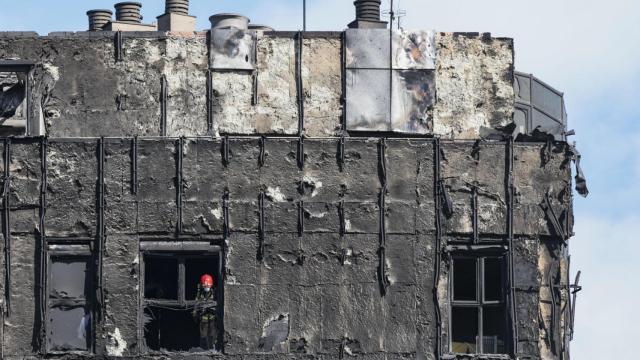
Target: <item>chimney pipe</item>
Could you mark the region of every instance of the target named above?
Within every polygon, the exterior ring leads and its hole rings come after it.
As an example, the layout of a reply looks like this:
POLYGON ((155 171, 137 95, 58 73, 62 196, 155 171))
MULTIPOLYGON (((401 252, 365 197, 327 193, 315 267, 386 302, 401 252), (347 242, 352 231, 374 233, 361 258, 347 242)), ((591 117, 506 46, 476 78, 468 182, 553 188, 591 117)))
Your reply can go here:
POLYGON ((189 11, 189 0, 166 0, 165 14, 173 13, 178 14, 184 15, 188 15, 189 11))
POLYGON ((113 12, 109 10, 105 9, 94 9, 96 10, 91 10, 86 13, 89 19, 89 31, 101 31, 106 24, 112 21, 112 16, 113 12))
POLYGON ((387 22, 380 20, 380 12, 381 0, 355 0, 354 4, 356 8, 356 20, 349 24, 349 28, 387 28, 387 22))
POLYGON ((357 0, 353 2, 356 7, 356 20, 376 21, 380 21, 380 12, 381 0, 357 0))
POLYGON ((116 20, 123 22, 136 23, 140 24, 142 20, 141 11, 142 4, 137 2, 121 2, 116 4, 115 3, 116 15, 116 20))

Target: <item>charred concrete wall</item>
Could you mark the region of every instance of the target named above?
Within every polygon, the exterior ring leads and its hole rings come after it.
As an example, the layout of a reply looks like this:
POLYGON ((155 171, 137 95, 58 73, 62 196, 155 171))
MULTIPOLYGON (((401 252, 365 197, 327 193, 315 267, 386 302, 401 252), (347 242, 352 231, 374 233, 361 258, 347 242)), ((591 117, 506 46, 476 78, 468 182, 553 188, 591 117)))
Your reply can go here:
POLYGON ((41 37, 33 33, 0 33, 0 60, 31 61, 28 114, 43 125, 42 137, 4 138, 0 168, 3 192, 2 289, 4 318, 0 351, 3 358, 81 357, 178 358, 225 356, 239 358, 411 358, 426 359, 461 358, 506 359, 508 355, 454 355, 451 339, 451 288, 453 259, 462 251, 497 252, 509 260, 508 307, 510 358, 569 359, 570 317, 567 240, 572 235, 571 148, 564 142, 534 143, 488 140, 512 135, 515 100, 512 40, 481 34, 412 31, 332 33, 218 31, 191 35, 149 32, 55 33, 41 37), (220 354, 150 353, 143 342, 143 248, 159 243, 178 248, 202 244, 221 247, 224 262, 220 354), (91 260, 91 352, 62 354, 46 350, 54 332, 49 323, 49 258, 64 249, 87 253, 91 260))
MULTIPOLYGON (((571 230, 570 170, 565 144, 481 142, 447 142, 430 139, 387 139, 347 138, 342 148, 340 139, 306 140, 301 148, 297 138, 233 138, 227 139, 196 138, 80 139, 30 138, 6 140, 3 152, 9 163, 1 163, 6 188, 3 249, 8 253, 0 268, 4 275, 0 285, 7 296, 1 305, 10 312, 4 317, 2 351, 6 360, 41 356, 49 331, 43 317, 43 259, 61 241, 90 241, 102 268, 102 307, 96 302, 95 355, 149 358, 141 344, 140 303, 140 249, 147 241, 207 241, 224 247, 224 310, 222 355, 241 358, 437 358, 437 353, 448 354, 449 254, 470 244, 474 235, 490 244, 513 249, 517 353, 519 358, 559 359, 565 351, 566 280, 567 253, 562 241, 539 206, 547 193, 567 232, 571 230), (284 333, 272 334, 278 328, 273 322, 284 322, 284 333), (447 197, 451 199, 451 212, 444 211, 447 197), (279 341, 264 342, 270 335, 279 341)), ((163 354, 157 358, 195 356, 186 354, 163 354)))
MULTIPOLYGON (((233 67, 220 67, 208 32, 189 36, 150 32, 146 33, 124 32, 121 39, 114 32, 88 32, 84 33, 55 33, 41 37, 33 33, 0 33, 0 59, 30 60, 36 64, 32 74, 34 88, 31 93, 33 117, 46 123, 46 135, 57 137, 80 136, 199 136, 215 134, 298 134, 300 118, 306 135, 312 137, 334 136, 344 129, 345 90, 354 81, 366 81, 359 76, 353 77, 343 71, 347 55, 342 33, 298 33, 276 32, 244 34, 249 40, 239 40, 235 34, 222 43, 223 50, 235 54, 248 46, 246 60, 252 66, 245 66, 232 59, 233 67)), ((394 117, 413 118, 419 125, 392 124, 395 131, 435 135, 452 139, 471 139, 489 136, 511 124, 514 105, 513 78, 513 43, 511 39, 493 38, 488 34, 467 34, 407 32, 398 35, 397 44, 400 54, 395 56, 399 69, 391 84, 379 89, 393 106, 394 117), (428 57, 434 69, 422 70, 410 56, 428 57), (392 86, 396 89, 392 101, 387 93, 392 86)), ((389 66, 389 55, 378 54, 378 61, 389 66)), ((362 88, 369 96, 382 84, 362 88)), ((375 46, 385 47, 384 38, 381 42, 375 46)))

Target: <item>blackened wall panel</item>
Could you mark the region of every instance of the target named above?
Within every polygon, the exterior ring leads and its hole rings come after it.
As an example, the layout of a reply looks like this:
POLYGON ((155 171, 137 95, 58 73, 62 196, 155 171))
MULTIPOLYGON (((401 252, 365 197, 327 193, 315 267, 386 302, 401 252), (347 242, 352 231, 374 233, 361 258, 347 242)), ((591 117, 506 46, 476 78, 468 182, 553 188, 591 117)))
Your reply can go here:
POLYGON ((47 216, 45 217, 48 236, 91 236, 96 233, 97 219, 97 200, 98 166, 97 141, 86 140, 78 142, 50 141, 47 156, 48 181, 47 186, 47 216))

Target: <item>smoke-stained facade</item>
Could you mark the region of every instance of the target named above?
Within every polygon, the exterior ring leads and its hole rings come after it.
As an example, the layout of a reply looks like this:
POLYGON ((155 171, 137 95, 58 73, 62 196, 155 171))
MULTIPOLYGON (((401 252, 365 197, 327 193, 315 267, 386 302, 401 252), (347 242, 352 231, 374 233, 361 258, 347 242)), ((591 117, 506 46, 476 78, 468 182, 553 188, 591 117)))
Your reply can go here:
MULTIPOLYGON (((230 357, 234 358, 495 359, 568 359, 573 320, 567 243, 572 233, 572 162, 579 156, 562 133, 546 137, 513 113, 524 93, 514 85, 513 40, 473 34, 352 29, 334 33, 215 30, 209 33, 113 32, 54 33, 44 37, 29 33, 0 33, 0 75, 3 86, 3 115, 11 112, 9 89, 20 83, 25 88, 14 127, 1 126, 4 137, 1 166, 3 187, 2 332, 1 354, 5 359, 111 357, 144 358, 230 357), (217 349, 201 349, 192 315, 197 281, 203 271, 215 275, 217 349)), ((528 110, 535 111, 535 101, 529 96, 528 110)), ((579 190, 587 190, 578 171, 579 190)))

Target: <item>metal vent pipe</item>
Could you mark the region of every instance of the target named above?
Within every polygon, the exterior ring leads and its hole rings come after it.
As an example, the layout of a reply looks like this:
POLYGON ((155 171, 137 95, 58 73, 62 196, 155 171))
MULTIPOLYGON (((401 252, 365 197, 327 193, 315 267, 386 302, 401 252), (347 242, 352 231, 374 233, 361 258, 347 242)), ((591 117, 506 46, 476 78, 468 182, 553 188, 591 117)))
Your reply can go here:
POLYGON ((233 28, 243 30, 247 30, 250 19, 242 15, 230 13, 222 13, 220 14, 216 14, 210 17, 209 19, 211 23, 212 29, 228 29, 233 28))
POLYGON ((356 20, 375 21, 380 21, 380 12, 381 0, 357 0, 353 2, 356 7, 356 20))
POLYGON ((86 13, 89 19, 89 31, 101 31, 106 24, 112 21, 113 12, 109 10, 105 9, 94 9, 96 10, 91 10, 86 13))
POLYGON ((115 3, 116 15, 116 20, 118 21, 136 23, 141 23, 142 20, 141 11, 142 4, 137 2, 121 2, 116 4, 115 3))
POLYGON ((189 11, 189 0, 167 0, 166 3, 165 12, 166 14, 173 13, 177 14, 188 15, 189 11))

